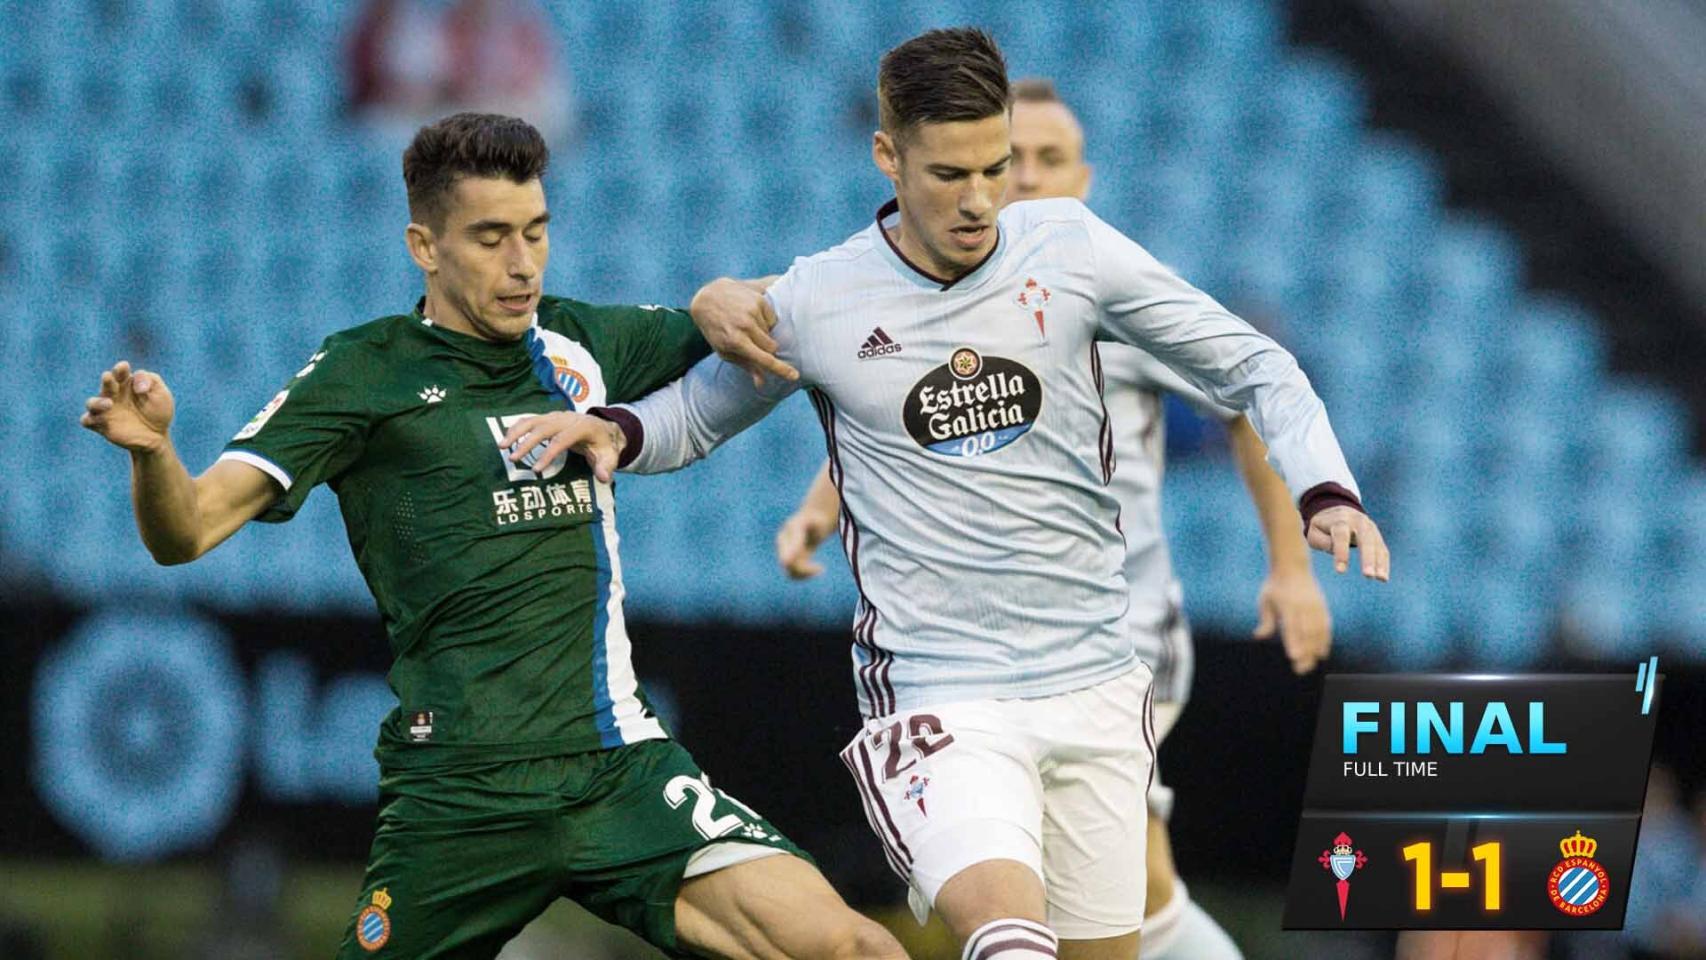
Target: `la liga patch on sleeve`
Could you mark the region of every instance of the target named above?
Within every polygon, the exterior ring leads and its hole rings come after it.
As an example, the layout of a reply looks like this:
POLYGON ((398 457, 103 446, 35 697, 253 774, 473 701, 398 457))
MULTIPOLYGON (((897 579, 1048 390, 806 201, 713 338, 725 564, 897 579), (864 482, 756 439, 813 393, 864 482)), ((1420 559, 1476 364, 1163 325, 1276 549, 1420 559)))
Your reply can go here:
POLYGON ((284 403, 288 397, 289 389, 279 391, 232 439, 238 441, 249 439, 257 434, 284 403))

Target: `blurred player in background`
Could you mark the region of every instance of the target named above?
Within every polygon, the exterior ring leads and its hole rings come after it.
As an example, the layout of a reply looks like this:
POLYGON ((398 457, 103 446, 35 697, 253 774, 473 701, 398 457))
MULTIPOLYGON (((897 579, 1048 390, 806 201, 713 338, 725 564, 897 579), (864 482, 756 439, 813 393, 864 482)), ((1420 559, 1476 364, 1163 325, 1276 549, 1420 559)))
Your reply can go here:
POLYGON ((81 423, 131 454, 133 500, 142 538, 158 562, 187 563, 219 545, 250 520, 287 521, 322 481, 336 491, 356 558, 384 618, 395 661, 388 678, 400 702, 379 731, 381 807, 367 872, 339 957, 488 958, 559 897, 568 896, 608 921, 629 927, 668 953, 760 958, 905 956, 889 932, 849 909, 810 863, 764 818, 715 787, 661 725, 636 683, 625 626, 613 489, 577 464, 540 463, 522 449, 512 461, 500 441, 509 423, 539 411, 634 398, 678 376, 709 350, 687 313, 652 307, 600 307, 542 295, 549 215, 541 182, 550 154, 538 131, 518 119, 460 113, 419 131, 402 159, 410 209, 408 251, 425 275, 426 294, 414 310, 333 334, 199 478, 190 476, 170 443, 174 400, 161 376, 119 363, 105 373, 81 423))
MULTIPOLYGON (((1231 451, 1262 522, 1270 571, 1258 594, 1257 638, 1271 637, 1277 630, 1297 672, 1310 671, 1330 648, 1330 621, 1324 597, 1313 575, 1299 515, 1282 480, 1265 461, 1267 450, 1246 416, 1216 403, 1148 353, 1113 341, 1100 346, 1105 381, 1103 392, 1113 430, 1116 470, 1110 485, 1120 505, 1120 527, 1125 539, 1125 574, 1133 594, 1126 619, 1140 655, 1155 672, 1154 712, 1157 742, 1163 742, 1188 700, 1194 659, 1188 623, 1182 613, 1182 588, 1173 572, 1162 528, 1160 497, 1165 447, 1163 395, 1173 393, 1226 425, 1231 451)), ((1012 163, 1007 202, 1063 197, 1087 200, 1092 178, 1080 122, 1047 79, 1026 79, 1013 83, 1012 163)), ((1144 960, 1223 960, 1240 956, 1229 937, 1190 897, 1177 873, 1166 827, 1174 796, 1158 774, 1148 795, 1147 895, 1142 948, 1144 960)), ((782 525, 775 541, 780 564, 794 578, 810 578, 823 570, 811 555, 835 529, 841 504, 826 463, 797 512, 782 525)))
MULTIPOLYGON (((721 359, 698 363, 685 378, 629 406, 550 414, 516 425, 506 440, 585 454, 601 477, 620 464, 640 473, 676 469, 705 455, 805 384, 820 415, 841 500, 842 535, 860 593, 853 660, 866 725, 843 752, 870 822, 922 921, 933 907, 972 960, 1035 960, 1040 957, 1129 960, 1137 955, 1147 886, 1132 873, 1146 858, 1146 796, 1153 770, 1152 675, 1130 638, 1112 447, 1097 340, 1118 339, 1163 357, 1221 402, 1247 409, 1263 429, 1317 548, 1332 551, 1342 572, 1357 544, 1364 576, 1385 580, 1390 562, 1378 529, 1364 512, 1320 400, 1287 352, 1162 266, 1072 198, 1002 205, 1012 152, 1006 67, 996 43, 980 30, 932 30, 891 50, 881 61, 873 160, 896 190, 873 224, 834 249, 797 261, 749 311, 774 314, 778 354, 801 378, 758 385, 721 359)), ((718 280, 698 295, 728 287, 730 304, 750 285, 718 280)))

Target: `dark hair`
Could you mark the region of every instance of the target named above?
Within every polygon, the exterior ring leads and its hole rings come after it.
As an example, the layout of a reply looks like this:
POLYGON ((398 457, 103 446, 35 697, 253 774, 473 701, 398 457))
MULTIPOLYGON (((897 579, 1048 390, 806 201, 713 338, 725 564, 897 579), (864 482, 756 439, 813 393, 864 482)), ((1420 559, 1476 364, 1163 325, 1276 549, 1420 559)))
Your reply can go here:
POLYGON ((880 127, 898 140, 919 124, 979 120, 1007 112, 1011 102, 1004 57, 994 39, 982 29, 966 27, 928 31, 897 46, 884 55, 879 68, 878 93, 880 127))
POLYGON ((411 220, 437 227, 442 226, 446 199, 458 178, 466 177, 505 177, 520 185, 543 175, 549 163, 549 150, 538 130, 521 119, 499 115, 462 112, 420 128, 403 155, 402 163, 411 220))
POLYGON ((1011 89, 1013 102, 1040 103, 1059 103, 1065 105, 1058 93, 1053 81, 1046 78, 1036 77, 1027 77, 1013 82, 1011 89))

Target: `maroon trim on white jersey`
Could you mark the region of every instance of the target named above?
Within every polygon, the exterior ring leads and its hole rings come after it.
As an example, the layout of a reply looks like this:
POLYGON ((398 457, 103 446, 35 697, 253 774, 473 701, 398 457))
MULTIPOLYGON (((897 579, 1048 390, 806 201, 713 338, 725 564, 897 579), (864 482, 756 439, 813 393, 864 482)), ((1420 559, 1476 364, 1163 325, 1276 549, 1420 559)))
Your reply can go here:
POLYGON ((1094 383, 1097 390, 1101 416, 1099 431, 1099 441, 1103 484, 1111 483, 1117 464, 1114 447, 1113 431, 1104 396, 1104 378, 1098 343, 1091 341, 1091 367, 1094 383))
POLYGON ((606 406, 597 406, 586 410, 589 415, 616 424, 625 436, 625 446, 619 455, 617 470, 627 466, 643 451, 645 436, 643 423, 631 412, 622 408, 606 406))
POLYGON ((1309 488, 1299 499, 1299 510, 1306 533, 1313 516, 1323 510, 1337 506, 1348 506, 1366 515, 1366 510, 1356 495, 1346 488, 1335 482, 1324 482, 1309 488))
POLYGON ((956 278, 945 279, 930 272, 917 265, 904 254, 883 226, 883 221, 890 216, 899 213, 898 199, 891 199, 878 210, 876 217, 878 231, 899 260, 908 268, 925 279, 940 286, 943 291, 949 290, 962 279, 975 273, 988 262, 999 246, 999 225, 992 220, 991 226, 997 233, 996 242, 992 244, 989 251, 978 262, 956 278))
POLYGON ((877 644, 875 636, 879 613, 864 591, 858 560, 859 548, 859 529, 843 493, 843 471, 839 456, 834 405, 820 389, 812 388, 808 392, 823 428, 829 457, 829 475, 841 501, 839 524, 843 545, 859 596, 859 610, 853 631, 855 645, 864 650, 866 662, 857 668, 856 675, 862 697, 868 706, 866 716, 872 718, 884 716, 895 711, 895 694, 888 675, 894 655, 877 644))

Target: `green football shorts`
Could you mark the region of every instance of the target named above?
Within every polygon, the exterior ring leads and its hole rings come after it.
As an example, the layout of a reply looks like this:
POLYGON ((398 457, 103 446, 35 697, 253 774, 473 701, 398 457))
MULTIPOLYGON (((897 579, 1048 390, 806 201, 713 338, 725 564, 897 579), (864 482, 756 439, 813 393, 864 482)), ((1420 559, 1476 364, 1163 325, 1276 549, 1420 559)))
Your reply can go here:
POLYGON ((734 840, 807 856, 764 818, 713 786, 685 749, 672 740, 652 740, 604 751, 442 770, 395 772, 382 777, 378 824, 360 896, 338 960, 377 958, 489 958, 559 897, 569 897, 606 921, 628 927, 670 955, 686 956, 675 940, 674 905, 691 857, 706 846, 734 840))

